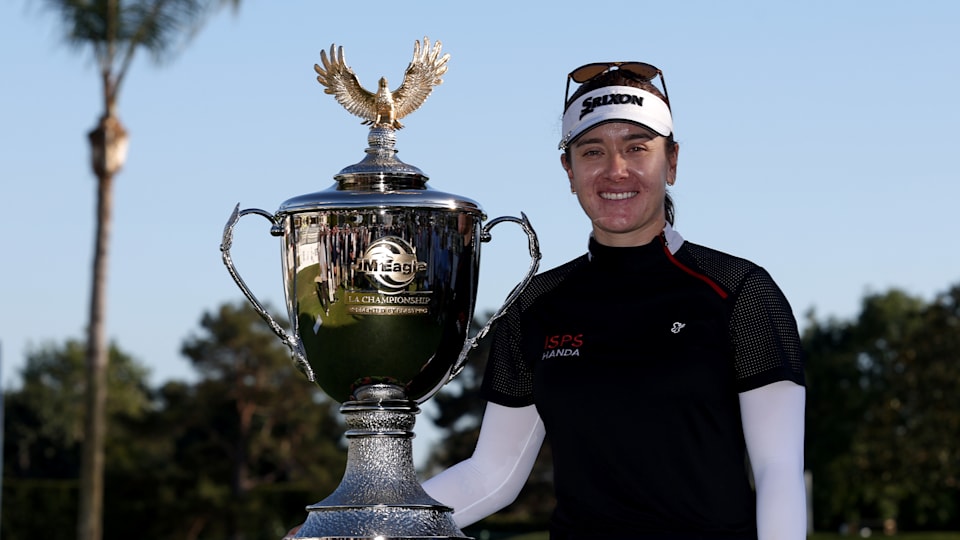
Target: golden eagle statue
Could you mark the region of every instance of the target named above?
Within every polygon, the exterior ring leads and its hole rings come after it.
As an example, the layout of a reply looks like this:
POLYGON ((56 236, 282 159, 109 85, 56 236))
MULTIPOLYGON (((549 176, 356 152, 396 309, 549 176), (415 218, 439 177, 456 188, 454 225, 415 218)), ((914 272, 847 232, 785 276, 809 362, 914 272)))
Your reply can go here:
POLYGON ((432 87, 442 83, 441 77, 446 71, 449 54, 440 56, 441 44, 438 40, 432 49, 429 40, 425 36, 422 47, 419 41, 415 42, 413 59, 406 69, 403 82, 396 90, 390 92, 386 78, 380 77, 377 92, 370 92, 361 86, 354 72, 346 63, 342 47, 330 46, 330 58, 321 50, 322 66, 315 64, 318 82, 325 87, 324 92, 333 96, 349 112, 364 119, 363 124, 371 124, 375 126, 387 126, 398 129, 403 127, 399 120, 420 107, 432 91, 432 87))

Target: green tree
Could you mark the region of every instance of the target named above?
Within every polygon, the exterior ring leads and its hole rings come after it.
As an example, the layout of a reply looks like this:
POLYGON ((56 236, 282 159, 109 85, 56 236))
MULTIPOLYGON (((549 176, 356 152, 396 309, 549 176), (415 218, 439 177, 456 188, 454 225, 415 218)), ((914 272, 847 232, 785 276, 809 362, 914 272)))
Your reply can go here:
MULTIPOLYGON (((6 431, 4 454, 4 516, 1 535, 5 538, 26 538, 37 533, 37 516, 44 516, 44 527, 51 538, 69 538, 75 529, 77 482, 80 466, 80 449, 85 436, 83 428, 86 411, 82 405, 87 383, 85 375, 85 344, 71 339, 62 346, 48 344, 29 352, 21 372, 21 388, 5 393, 6 431)), ((110 390, 105 411, 111 423, 121 427, 111 431, 107 446, 112 468, 116 465, 118 452, 127 447, 131 432, 123 427, 148 415, 152 407, 149 391, 146 384, 147 370, 114 346, 110 348, 110 361, 106 380, 110 390)))
POLYGON ((847 509, 860 507, 858 488, 853 484, 858 477, 848 476, 853 469, 853 460, 850 452, 860 422, 869 401, 865 393, 869 388, 867 381, 861 378, 856 362, 857 352, 853 324, 832 319, 824 322, 815 321, 811 313, 803 338, 804 349, 807 353, 807 391, 806 464, 813 476, 813 513, 818 529, 836 530, 837 525, 850 517, 846 515, 847 509))
POLYGON ((181 511, 192 518, 191 530, 203 530, 204 536, 237 539, 245 537, 278 538, 291 526, 305 519, 304 507, 323 498, 337 487, 346 463, 346 453, 341 441, 344 429, 338 418, 337 405, 297 370, 288 351, 248 304, 223 306, 217 312, 204 314, 201 321, 202 333, 187 339, 182 350, 202 376, 187 407, 179 406, 171 420, 181 424, 184 442, 177 451, 178 466, 193 472, 195 501, 181 511))
MULTIPOLYGON (((185 340, 183 349, 201 376, 195 384, 172 380, 153 390, 144 383, 148 371, 113 347, 108 372, 104 537, 183 538, 237 538, 277 540, 291 525, 304 521, 305 506, 326 497, 340 482, 347 457, 336 404, 305 379, 292 362, 286 349, 247 303, 240 306, 227 305, 203 316, 200 331, 185 340)), ((84 437, 85 345, 72 340, 62 347, 48 346, 31 353, 23 372, 23 387, 5 394, 6 414, 4 508, 0 534, 4 539, 25 539, 36 534, 38 515, 43 518, 44 537, 69 539, 75 535, 81 444, 84 437)))
POLYGON ((808 357, 808 392, 807 461, 814 478, 814 513, 819 527, 833 528, 841 522, 855 523, 862 518, 896 518, 903 527, 943 526, 957 523, 958 488, 956 439, 960 436, 960 403, 957 396, 960 385, 960 340, 957 336, 959 291, 955 288, 930 304, 897 290, 864 298, 860 315, 852 322, 812 320, 803 337, 808 357))
POLYGON ((106 376, 108 359, 105 321, 108 250, 112 224, 113 180, 125 162, 129 135, 117 115, 120 90, 137 51, 145 48, 157 61, 167 59, 180 49, 180 45, 194 35, 212 8, 228 2, 236 7, 238 0, 47 0, 45 5, 59 16, 67 42, 76 49, 91 49, 102 84, 102 112, 96 126, 88 135, 91 148, 91 165, 97 179, 96 220, 91 289, 86 343, 87 347, 88 392, 86 397, 88 413, 82 460, 78 536, 82 540, 99 540, 102 536, 104 446, 106 438, 106 376))
POLYGON ((924 528, 960 525, 960 434, 960 287, 952 287, 921 310, 890 365, 888 376, 892 381, 883 397, 882 414, 875 415, 875 430, 891 441, 892 451, 877 460, 896 488, 889 499, 894 511, 908 516, 910 525, 924 528))

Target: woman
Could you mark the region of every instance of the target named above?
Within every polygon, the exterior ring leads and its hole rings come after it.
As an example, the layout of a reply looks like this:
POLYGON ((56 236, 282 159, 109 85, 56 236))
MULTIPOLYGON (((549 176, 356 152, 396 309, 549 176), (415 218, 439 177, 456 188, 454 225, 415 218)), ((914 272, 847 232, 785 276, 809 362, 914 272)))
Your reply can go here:
POLYGON ((572 190, 592 224, 588 253, 537 277, 498 323, 482 388, 488 403, 474 456, 423 483, 428 494, 452 508, 458 525, 464 527, 511 503, 524 485, 545 435, 552 447, 557 504, 551 522, 551 539, 622 538, 802 539, 807 531, 803 474, 804 376, 796 323, 785 297, 764 269, 746 260, 685 241, 673 227, 673 204, 666 189, 676 181, 679 147, 674 139, 669 97, 652 83, 661 70, 640 62, 592 63, 572 71, 566 81, 582 84, 565 103, 560 160, 572 190))

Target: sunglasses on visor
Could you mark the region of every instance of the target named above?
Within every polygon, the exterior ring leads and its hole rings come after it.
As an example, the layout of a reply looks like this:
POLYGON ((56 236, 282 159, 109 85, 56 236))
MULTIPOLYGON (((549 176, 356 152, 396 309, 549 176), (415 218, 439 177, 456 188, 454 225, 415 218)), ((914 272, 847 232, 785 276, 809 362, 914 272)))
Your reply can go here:
POLYGON ((636 80, 648 82, 659 76, 665 100, 669 107, 669 99, 662 71, 653 65, 641 62, 598 62, 584 65, 575 69, 568 74, 564 104, 565 109, 569 100, 569 90, 571 81, 582 84, 610 71, 616 69, 624 72, 636 80))

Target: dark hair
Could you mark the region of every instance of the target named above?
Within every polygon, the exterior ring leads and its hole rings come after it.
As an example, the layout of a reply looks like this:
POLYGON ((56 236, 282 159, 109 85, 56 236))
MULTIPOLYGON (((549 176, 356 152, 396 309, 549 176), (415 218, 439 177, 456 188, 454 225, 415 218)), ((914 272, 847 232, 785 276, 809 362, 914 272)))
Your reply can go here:
MULTIPOLYGON (((627 86, 639 88, 655 95, 660 98, 670 107, 668 99, 663 95, 662 91, 649 81, 636 76, 627 71, 617 69, 608 71, 585 82, 574 92, 565 105, 565 111, 583 95, 596 89, 609 86, 627 86)), ((673 226, 675 215, 675 207, 669 192, 666 192, 664 202, 665 220, 673 226)), ((665 137, 667 152, 673 152, 676 143, 673 132, 665 137)), ((571 161, 571 150, 568 145, 565 151, 567 162, 571 161)))

